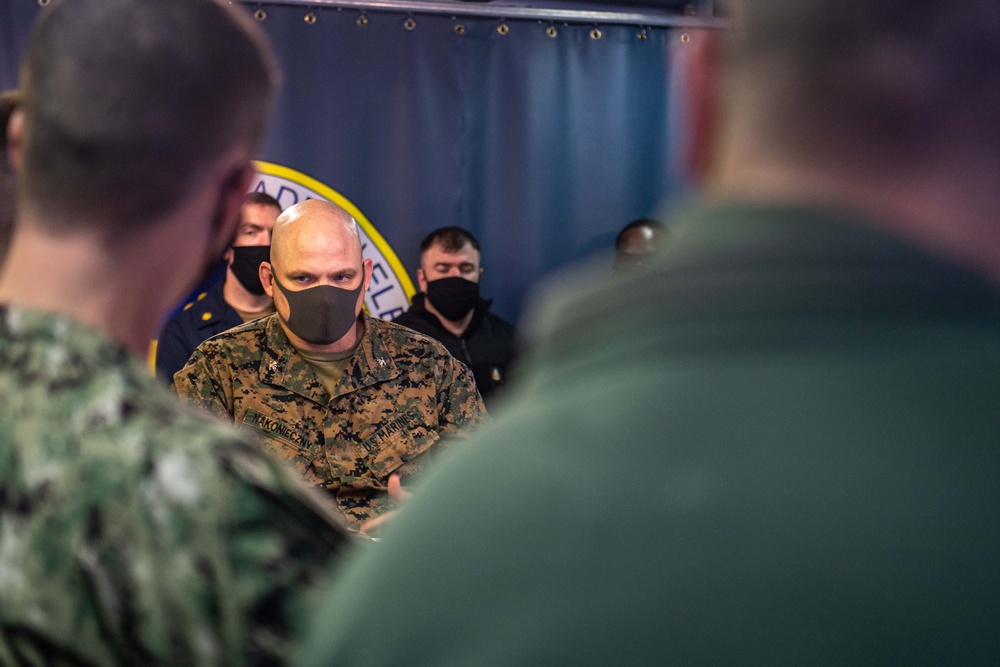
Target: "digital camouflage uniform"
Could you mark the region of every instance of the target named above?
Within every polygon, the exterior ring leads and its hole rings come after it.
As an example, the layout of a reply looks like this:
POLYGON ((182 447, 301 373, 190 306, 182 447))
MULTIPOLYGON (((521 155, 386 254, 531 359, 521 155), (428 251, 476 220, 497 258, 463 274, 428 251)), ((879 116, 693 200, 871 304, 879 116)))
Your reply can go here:
POLYGON ((385 490, 390 472, 408 476, 424 465, 430 450, 443 436, 461 435, 485 418, 485 411, 471 373, 436 341, 398 325, 362 314, 363 337, 332 397, 307 361, 293 348, 275 314, 214 336, 196 349, 188 365, 174 376, 174 387, 181 396, 264 436, 270 448, 281 458, 288 460, 307 483, 326 488, 353 528, 392 507, 385 490))
POLYGON ((414 296, 411 307, 404 313, 395 318, 394 322, 429 336, 441 342, 455 358, 468 366, 473 373, 477 386, 488 408, 492 410, 496 400, 502 395, 509 378, 510 369, 514 364, 522 346, 518 333, 514 326, 489 310, 493 301, 480 298, 475 306, 472 317, 467 327, 461 335, 456 335, 445 327, 439 318, 426 308, 426 294, 420 293, 414 296))
POLYGON ((98 332, 58 316, 12 307, 0 308, 0 665, 213 665, 280 664, 290 656, 293 641, 308 612, 305 597, 345 541, 344 532, 284 468, 230 428, 182 405, 127 351, 98 332))

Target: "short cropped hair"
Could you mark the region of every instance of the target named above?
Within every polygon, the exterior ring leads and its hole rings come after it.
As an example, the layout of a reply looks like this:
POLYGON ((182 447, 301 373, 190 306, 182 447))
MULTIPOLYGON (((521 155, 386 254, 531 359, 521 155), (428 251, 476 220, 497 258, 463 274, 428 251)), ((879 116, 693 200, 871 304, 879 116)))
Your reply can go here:
POLYGON ((20 93, 15 90, 0 93, 0 261, 5 255, 13 229, 15 210, 15 196, 14 173, 9 161, 7 150, 7 130, 9 119, 20 103, 20 93))
POLYGON ((1000 3, 995 0, 950 0, 946 2, 873 2, 869 0, 745 0, 746 7, 735 24, 728 70, 731 84, 754 97, 758 107, 754 130, 761 142, 798 157, 846 154, 902 165, 911 160, 934 160, 947 151, 988 151, 1000 158, 1000 67, 1000 3))
MULTIPOLYGON (((7 142, 7 134, 6 130, 10 117, 19 105, 21 96, 19 90, 9 90, 0 93, 0 129, 4 129, 0 134, 0 150, 6 154, 7 142)), ((0 166, 7 166, 6 162, 0 166)))
POLYGON ((266 193, 254 191, 247 194, 243 203, 245 205, 256 205, 273 206, 280 214, 283 210, 281 204, 272 196, 266 193))
POLYGON ((222 155, 240 145, 254 151, 264 132, 279 76, 274 55, 259 29, 240 7, 221 0, 55 0, 39 14, 31 36, 22 71, 24 122, 23 168, 19 178, 20 197, 49 228, 88 225, 120 238, 169 212, 186 199, 222 155))
POLYGON ((666 232, 666 225, 659 220, 647 218, 641 218, 632 221, 622 228, 616 237, 615 244, 616 249, 620 248, 625 238, 631 231, 642 228, 648 228, 662 232, 666 232))
POLYGON ((471 245, 476 251, 480 251, 479 241, 466 229, 456 226, 449 226, 434 230, 424 238, 420 245, 421 255, 435 245, 439 244, 444 252, 449 253, 457 252, 467 245, 471 245))

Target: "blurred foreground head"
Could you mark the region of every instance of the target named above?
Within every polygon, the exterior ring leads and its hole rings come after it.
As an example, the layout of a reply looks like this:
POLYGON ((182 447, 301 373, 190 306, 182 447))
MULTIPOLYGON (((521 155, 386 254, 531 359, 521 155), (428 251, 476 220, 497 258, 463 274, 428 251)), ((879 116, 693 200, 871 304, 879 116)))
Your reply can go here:
POLYGON ((889 165, 907 174, 946 160, 960 160, 964 166, 986 162, 995 163, 1000 154, 1000 128, 995 121, 1000 110, 1000 70, 983 65, 1000 59, 1000 4, 987 0, 959 0, 930 3, 874 2, 863 0, 755 0, 734 5, 734 22, 724 83, 732 130, 754 129, 753 137, 740 135, 740 147, 751 142, 768 159, 782 158, 829 168, 864 168, 866 173, 887 177, 882 168, 889 165))
POLYGON ((887 0, 748 0, 734 12, 733 36, 695 34, 687 45, 694 165, 704 167, 711 195, 728 201, 705 205, 674 222, 664 255, 647 270, 604 283, 574 276, 540 309, 540 329, 522 384, 490 425, 424 484, 374 552, 343 566, 301 667, 321 667, 364 654, 366 666, 462 663, 477 655, 494 665, 604 664, 994 664, 1000 662, 995 620, 1000 612, 1000 537, 993 509, 1000 503, 1000 414, 990 407, 1000 392, 1000 290, 935 255, 961 256, 1000 279, 998 236, 1000 2, 985 0, 922 3, 887 0))
POLYGON ((1000 3, 988 0, 919 3, 854 0, 755 0, 732 3, 733 29, 728 43, 701 34, 694 42, 693 115, 695 140, 691 164, 717 195, 825 203, 867 209, 903 234, 1000 277, 1000 226, 995 223, 1000 191, 1000 69, 987 64, 1000 61, 1000 3))
POLYGON ((272 53, 254 24, 240 9, 220 0, 58 0, 42 11, 33 31, 22 73, 24 127, 22 144, 21 205, 53 231, 85 224, 104 226, 111 236, 127 235, 171 211, 201 185, 219 160, 230 153, 244 155, 247 163, 264 130, 278 76, 272 53))

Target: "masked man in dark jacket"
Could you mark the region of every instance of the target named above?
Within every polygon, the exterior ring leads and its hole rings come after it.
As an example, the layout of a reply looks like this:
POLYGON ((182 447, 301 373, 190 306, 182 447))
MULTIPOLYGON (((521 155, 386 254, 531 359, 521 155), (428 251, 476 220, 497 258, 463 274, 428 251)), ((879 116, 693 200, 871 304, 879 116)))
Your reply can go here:
POLYGON ((480 245, 469 231, 453 226, 434 230, 421 243, 421 267, 415 272, 421 292, 414 297, 411 308, 393 321, 441 341, 452 355, 471 369, 480 392, 488 407, 498 391, 507 381, 509 368, 515 359, 519 345, 517 331, 513 325, 489 311, 492 302, 480 297, 479 284, 482 273, 480 245))

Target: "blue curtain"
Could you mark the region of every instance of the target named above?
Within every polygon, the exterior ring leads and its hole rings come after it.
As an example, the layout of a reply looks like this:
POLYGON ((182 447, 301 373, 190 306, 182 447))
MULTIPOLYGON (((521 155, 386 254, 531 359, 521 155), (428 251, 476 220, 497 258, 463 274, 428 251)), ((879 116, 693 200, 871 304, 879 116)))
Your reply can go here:
MULTIPOLYGON (((527 288, 547 272, 593 252, 608 252, 616 231, 632 218, 653 216, 663 203, 680 193, 672 121, 678 100, 670 84, 672 56, 681 45, 677 31, 650 29, 641 40, 636 27, 599 25, 600 39, 593 39, 592 27, 509 20, 504 35, 497 19, 369 12, 361 22, 359 11, 262 4, 267 16, 260 24, 273 41, 286 75, 283 90, 260 159, 298 169, 343 194, 367 216, 412 274, 418 266, 420 240, 435 227, 458 224, 471 230, 483 245, 483 294, 495 299, 494 311, 515 321, 527 288), (311 10, 317 20, 304 20, 311 10)), ((37 0, 0 0, 0 85, 13 86, 31 19, 38 12, 37 0)))
POLYGON ((26 48, 31 26, 39 10, 38 0, 0 0, 0 91, 16 87, 18 80, 18 72, 21 58, 26 48))

